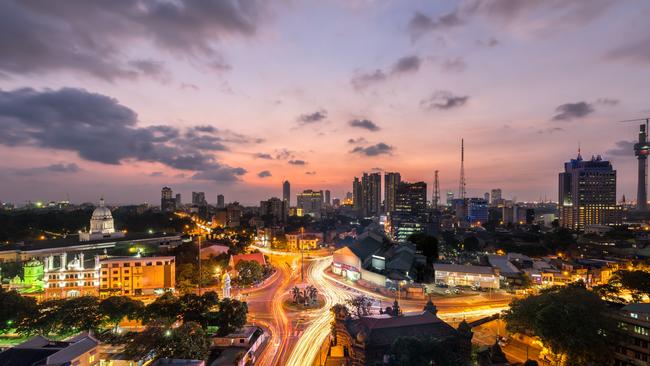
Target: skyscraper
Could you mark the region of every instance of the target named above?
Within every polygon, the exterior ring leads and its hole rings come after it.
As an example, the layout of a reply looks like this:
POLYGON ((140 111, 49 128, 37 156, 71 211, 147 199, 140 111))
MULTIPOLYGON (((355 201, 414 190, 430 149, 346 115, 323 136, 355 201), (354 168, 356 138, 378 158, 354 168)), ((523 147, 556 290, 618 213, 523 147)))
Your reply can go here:
POLYGON ((362 192, 363 190, 361 182, 358 177, 355 177, 353 183, 353 193, 352 197, 353 201, 353 205, 354 209, 359 211, 359 213, 361 213, 362 207, 363 196, 362 192))
POLYGON ((287 202, 287 204, 288 208, 291 204, 290 199, 291 195, 290 188, 290 184, 288 180, 285 180, 283 183, 283 200, 287 202))
POLYGON ((454 197, 454 193, 451 191, 447 191, 446 196, 446 205, 450 207, 453 205, 454 197))
POLYGON ((386 212, 391 212, 395 211, 395 203, 397 191, 399 185, 401 181, 400 173, 396 172, 386 172, 384 176, 384 203, 386 212))
POLYGON ((288 208, 287 201, 274 197, 267 200, 260 202, 260 214, 263 216, 269 216, 274 224, 285 223, 287 219, 288 212, 288 208))
POLYGON ((395 199, 395 210, 390 212, 390 229, 392 237, 399 242, 406 241, 412 234, 424 232, 427 218, 426 212, 427 204, 427 184, 423 182, 410 183, 402 182, 397 187, 395 199))
POLYGON ((217 194, 217 208, 221 209, 225 208, 225 198, 223 194, 219 194, 218 196, 217 194))
POLYGON ((331 204, 331 192, 329 190, 325 190, 324 192, 324 196, 325 204, 328 206, 332 205, 331 204))
POLYGON ((616 204, 616 172, 609 161, 603 160, 600 156, 594 157, 587 161, 583 160, 579 151, 577 158, 563 164, 566 171, 559 173, 559 190, 558 209, 560 217, 560 223, 562 227, 579 230, 584 230, 587 225, 609 225, 621 223, 620 209, 616 204))
POLYGON ((170 212, 174 211, 176 204, 175 206, 175 201, 173 197, 173 193, 171 188, 167 187, 163 187, 161 191, 161 211, 166 212, 170 212))
POLYGON ((181 194, 179 193, 178 192, 175 196, 175 205, 177 209, 182 207, 182 203, 181 194))
POLYGON ((361 184, 362 186, 362 205, 361 210, 363 216, 378 216, 381 212, 381 173, 370 173, 372 174, 363 173, 361 184))
POLYGON ((634 146, 634 152, 638 160, 638 172, 637 195, 637 209, 643 211, 647 210, 647 160, 650 148, 647 142, 647 123, 640 126, 638 141, 634 146))
POLYGON ((490 203, 494 206, 496 206, 500 204, 502 200, 502 191, 500 188, 496 188, 491 190, 491 199, 490 203))
POLYGON ((302 209, 303 215, 308 214, 316 218, 320 218, 323 201, 323 195, 322 191, 305 190, 301 193, 297 193, 297 208, 302 209))
POLYGON ((206 206, 207 202, 205 198, 205 192, 192 192, 192 205, 199 206, 206 206))

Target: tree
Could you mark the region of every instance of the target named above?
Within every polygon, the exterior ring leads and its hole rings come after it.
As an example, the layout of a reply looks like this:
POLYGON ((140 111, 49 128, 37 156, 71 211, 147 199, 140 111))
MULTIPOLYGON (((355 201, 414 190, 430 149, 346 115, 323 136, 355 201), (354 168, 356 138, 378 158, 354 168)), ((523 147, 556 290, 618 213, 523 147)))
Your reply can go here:
POLYGON ((291 291, 292 297, 294 303, 300 303, 301 301, 301 297, 302 295, 300 289, 296 286, 294 286, 291 291))
POLYGON ((615 272, 609 282, 609 284, 629 291, 632 297, 635 302, 641 302, 644 297, 650 297, 650 272, 639 270, 620 270, 615 272))
POLYGON ((60 332, 65 334, 80 331, 96 330, 102 322, 102 318, 99 311, 99 301, 97 297, 91 296, 83 296, 68 299, 63 301, 57 312, 56 316, 60 327, 60 332))
POLYGON ((346 302, 352 309, 352 313, 359 318, 365 316, 370 315, 370 310, 373 302, 372 299, 364 295, 360 295, 350 299, 346 300, 346 302))
POLYGON ((527 360, 524 364, 523 366, 538 366, 538 362, 533 360, 527 360))
POLYGON ((46 335, 59 332, 59 310, 65 300, 56 299, 54 300, 47 300, 38 304, 36 311, 32 313, 19 324, 18 330, 21 335, 30 335, 37 334, 46 335))
POLYGON ((464 238, 463 246, 465 251, 478 251, 479 249, 479 239, 474 236, 470 236, 465 239, 464 238))
POLYGON ((194 322, 186 322, 179 327, 171 331, 171 335, 166 337, 159 345, 156 353, 159 357, 175 359, 196 359, 203 360, 207 358, 209 354, 209 350, 211 343, 209 336, 205 332, 201 325, 194 322))
POLYGON ((426 258, 428 265, 432 265, 438 258, 439 254, 438 241, 436 237, 422 233, 418 233, 410 236, 408 240, 416 245, 416 249, 421 252, 426 258))
POLYGON ((566 365, 596 365, 605 364, 611 355, 608 350, 611 343, 608 338, 613 336, 615 327, 612 318, 607 314, 608 310, 605 303, 595 294, 589 291, 581 284, 571 284, 565 287, 546 290, 540 294, 521 299, 514 300, 505 315, 508 330, 514 332, 531 333, 540 338, 545 345, 556 355, 559 360, 566 360, 566 365))
POLYGON ((214 291, 209 291, 200 296, 195 294, 185 294, 179 298, 180 312, 182 318, 184 322, 194 322, 200 324, 203 328, 207 328, 209 322, 207 314, 220 303, 217 295, 214 291))
POLYGON ((228 298, 224 298, 219 302, 218 311, 210 313, 209 316, 211 320, 210 325, 218 326, 217 335, 224 336, 233 332, 245 325, 247 320, 248 307, 246 303, 228 298))
POLYGON ((260 282, 264 276, 264 267, 255 261, 248 261, 242 260, 237 263, 235 267, 238 273, 238 283, 242 285, 247 286, 260 282))
POLYGON ((108 323, 113 325, 116 330, 120 322, 125 318, 136 319, 141 315, 144 308, 144 305, 142 301, 132 299, 126 296, 112 296, 102 300, 99 304, 99 313, 104 316, 108 322, 108 323))
POLYGON ((179 320, 182 311, 179 299, 170 293, 165 293, 154 301, 146 306, 143 312, 142 319, 143 324, 148 324, 157 321, 161 321, 166 324, 170 325, 179 320))
POLYGON ((337 319, 346 319, 350 314, 349 310, 346 305, 338 303, 334 305, 333 305, 330 310, 337 319))
POLYGON ((15 328, 31 315, 37 312, 37 307, 35 299, 21 296, 17 291, 6 291, 0 287, 0 334, 15 328))

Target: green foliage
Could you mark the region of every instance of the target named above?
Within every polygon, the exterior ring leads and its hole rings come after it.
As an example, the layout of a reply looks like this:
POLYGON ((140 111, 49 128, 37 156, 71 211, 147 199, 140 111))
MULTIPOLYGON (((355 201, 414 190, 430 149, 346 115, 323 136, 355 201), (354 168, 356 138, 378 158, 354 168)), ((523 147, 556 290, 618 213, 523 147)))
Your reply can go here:
POLYGON ((87 296, 68 299, 50 300, 39 303, 35 311, 31 313, 19 324, 18 331, 23 335, 39 334, 46 335, 50 334, 65 335, 81 331, 93 330, 97 329, 102 322, 102 316, 99 311, 99 300, 95 297, 87 296))
POLYGON ((237 283, 244 286, 249 286, 259 282, 263 280, 264 276, 264 267, 255 261, 248 261, 242 260, 237 263, 235 267, 238 273, 237 283))
POLYGON ((464 238, 463 247, 465 251, 477 251, 480 249, 479 246, 480 243, 478 238, 474 236, 470 236, 465 239, 464 238))
POLYGON ((180 319, 181 313, 181 305, 179 299, 171 293, 166 293, 159 297, 153 302, 146 306, 143 312, 142 319, 143 324, 147 325, 156 322, 161 322, 165 324, 170 325, 180 319))
POLYGON ((577 242, 573 236, 573 232, 568 229, 564 228, 560 228, 555 231, 546 234, 543 238, 543 244, 548 248, 553 251, 561 250, 565 250, 571 245, 575 244, 577 242))
POLYGON ((638 302, 642 301, 644 296, 646 297, 650 297, 650 272, 639 270, 620 270, 615 272, 609 282, 614 288, 624 289, 629 291, 632 297, 633 301, 638 302))
POLYGON ((158 357, 164 358, 181 359, 205 359, 209 356, 210 338, 199 324, 192 322, 187 322, 176 328, 171 328, 161 323, 154 323, 141 332, 136 332, 130 333, 125 336, 126 345, 124 351, 127 356, 141 359, 150 354, 154 354, 158 357))
POLYGON ((514 300, 505 315, 508 330, 512 332, 531 333, 538 337, 557 355, 566 357, 568 365, 600 365, 607 361, 611 354, 608 350, 609 344, 607 337, 613 334, 614 325, 611 317, 606 314, 608 310, 605 303, 595 294, 589 291, 580 284, 572 284, 565 287, 549 289, 538 295, 514 300))
POLYGON ((0 287, 0 334, 15 328, 31 315, 37 311, 36 301, 32 298, 24 297, 15 291, 6 291, 0 287))
POLYGON ((347 304, 351 309, 352 314, 359 318, 363 316, 366 316, 370 314, 370 310, 373 302, 372 299, 364 295, 360 295, 346 301, 347 304))
POLYGON ((436 237, 422 233, 418 233, 410 236, 408 240, 416 245, 417 250, 421 252, 425 256, 427 260, 427 264, 432 265, 438 258, 439 254, 438 241, 436 237))
POLYGON ((125 296, 112 296, 102 300, 99 304, 99 311, 106 319, 106 320, 116 328, 124 318, 137 319, 141 316, 144 309, 144 305, 142 301, 132 299, 125 296))
POLYGON ((246 303, 228 298, 226 298, 221 300, 218 307, 218 311, 209 314, 210 320, 210 325, 217 326, 218 328, 217 335, 222 336, 229 334, 242 327, 246 324, 248 308, 246 303))
POLYGON ((214 291, 209 291, 200 296, 195 294, 185 294, 179 298, 180 312, 182 318, 184 322, 192 322, 200 324, 203 328, 207 327, 209 322, 208 313, 220 303, 217 295, 214 291))

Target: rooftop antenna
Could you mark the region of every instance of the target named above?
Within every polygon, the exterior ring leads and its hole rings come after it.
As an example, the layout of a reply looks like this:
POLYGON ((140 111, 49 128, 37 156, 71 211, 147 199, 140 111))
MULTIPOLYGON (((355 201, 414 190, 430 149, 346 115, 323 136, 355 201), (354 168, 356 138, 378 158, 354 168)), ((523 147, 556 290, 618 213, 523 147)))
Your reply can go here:
POLYGON ((464 162, 464 139, 461 139, 461 164, 460 171, 459 192, 459 198, 464 199, 466 195, 466 183, 465 179, 464 162))
POLYGON ((435 169, 434 187, 433 202, 433 206, 435 210, 437 210, 439 205, 440 197, 439 176, 439 171, 435 169))

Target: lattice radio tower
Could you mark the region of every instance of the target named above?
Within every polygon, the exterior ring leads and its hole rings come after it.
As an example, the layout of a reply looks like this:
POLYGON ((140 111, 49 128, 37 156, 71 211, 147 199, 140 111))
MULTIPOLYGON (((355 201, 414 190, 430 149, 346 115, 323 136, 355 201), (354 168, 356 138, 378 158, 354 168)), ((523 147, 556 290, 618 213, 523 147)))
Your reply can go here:
POLYGON ((466 184, 464 166, 464 139, 461 139, 461 162, 460 171, 459 192, 459 198, 464 199, 466 195, 466 184))

